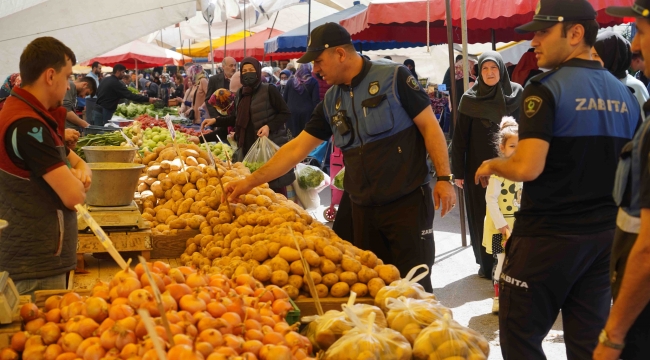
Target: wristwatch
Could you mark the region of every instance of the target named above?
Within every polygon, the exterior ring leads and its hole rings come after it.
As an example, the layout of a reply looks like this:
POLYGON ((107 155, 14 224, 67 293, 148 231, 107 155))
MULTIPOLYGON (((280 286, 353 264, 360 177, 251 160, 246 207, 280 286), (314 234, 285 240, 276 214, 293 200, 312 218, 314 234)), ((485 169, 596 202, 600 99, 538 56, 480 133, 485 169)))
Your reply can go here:
POLYGON ((598 339, 600 343, 607 347, 609 347, 617 350, 621 350, 625 347, 625 343, 621 344, 612 343, 609 339, 608 335, 605 329, 603 329, 600 334, 598 339))
POLYGON ((437 181, 441 181, 448 182, 452 185, 454 185, 454 181, 455 179, 453 174, 451 174, 447 176, 439 176, 437 177, 437 181))

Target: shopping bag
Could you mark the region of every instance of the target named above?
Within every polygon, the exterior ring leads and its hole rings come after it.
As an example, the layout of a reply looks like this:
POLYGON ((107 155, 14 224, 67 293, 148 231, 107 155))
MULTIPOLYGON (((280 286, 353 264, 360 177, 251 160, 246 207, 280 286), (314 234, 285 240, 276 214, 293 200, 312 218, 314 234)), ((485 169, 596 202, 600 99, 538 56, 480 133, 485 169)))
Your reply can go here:
POLYGON ((330 185, 330 177, 326 174, 320 169, 314 166, 299 163, 296 167, 296 174, 299 185, 303 190, 314 189, 319 193, 330 185))
POLYGON ((278 146, 266 137, 259 137, 252 146, 242 161, 245 166, 249 169, 251 173, 259 169, 263 165, 276 153, 280 146, 278 146))

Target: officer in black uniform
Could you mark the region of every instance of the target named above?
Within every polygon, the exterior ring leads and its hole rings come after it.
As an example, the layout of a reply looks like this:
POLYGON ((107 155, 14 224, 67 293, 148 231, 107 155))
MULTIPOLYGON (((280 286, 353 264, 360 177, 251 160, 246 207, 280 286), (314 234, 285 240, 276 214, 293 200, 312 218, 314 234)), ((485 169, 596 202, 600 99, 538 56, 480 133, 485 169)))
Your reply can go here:
POLYGON ((641 118, 638 102, 628 89, 597 62, 591 59, 590 50, 596 39, 598 28, 595 11, 587 0, 540 0, 533 21, 518 28, 518 32, 534 32, 533 43, 539 67, 554 70, 534 77, 524 91, 518 146, 512 158, 487 160, 476 172, 476 181, 485 182, 492 173, 524 184, 521 208, 517 214, 512 236, 507 244, 505 262, 500 280, 500 339, 504 359, 546 359, 542 349, 542 341, 551 328, 561 309, 568 359, 590 359, 598 341, 598 336, 606 321, 611 302, 609 268, 617 211, 612 195, 618 156, 623 146, 632 138, 641 118))
MULTIPOLYGON (((621 154, 614 190, 614 198, 620 206, 617 218, 617 227, 612 252, 610 271, 614 301, 609 318, 599 338, 600 343, 594 353, 594 360, 614 360, 618 359, 633 360, 650 359, 650 266, 650 221, 650 123, 647 119, 637 132, 633 141, 626 146, 621 154)), ((650 0, 637 0, 632 7, 608 7, 607 14, 620 17, 636 17, 636 25, 639 30, 631 44, 633 51, 643 57, 650 57, 650 0)), ((645 102, 644 111, 649 108, 650 102, 645 102)), ((650 66, 645 72, 650 74, 650 66)))
MULTIPOLYGON (((343 150, 346 168, 344 185, 352 203, 352 216, 354 223, 354 242, 359 248, 372 251, 386 263, 395 264, 403 277, 415 266, 425 264, 429 269, 433 264, 435 253, 433 236, 434 198, 436 209, 441 208, 443 217, 455 204, 455 195, 444 136, 435 118, 427 95, 406 67, 386 60, 372 62, 361 57, 353 47, 349 33, 338 24, 328 23, 313 29, 307 52, 298 62, 304 63, 313 61, 315 69, 331 87, 315 110, 304 131, 295 139, 282 147, 269 162, 242 181, 230 182, 226 188, 230 201, 234 201, 254 187, 287 172, 306 157, 315 147, 334 136, 335 145, 343 150), (433 160, 439 176, 432 195, 429 171, 426 161, 427 150, 433 160)), ((429 277, 424 277, 420 282, 426 290, 433 291, 429 277)))

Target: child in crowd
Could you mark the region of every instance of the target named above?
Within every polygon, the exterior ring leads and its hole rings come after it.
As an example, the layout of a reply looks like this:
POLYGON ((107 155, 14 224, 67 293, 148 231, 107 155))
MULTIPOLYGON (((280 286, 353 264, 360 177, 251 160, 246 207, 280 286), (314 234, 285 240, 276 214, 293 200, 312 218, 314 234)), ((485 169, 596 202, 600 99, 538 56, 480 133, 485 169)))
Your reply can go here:
MULTIPOLYGON (((495 259, 492 276, 495 293, 492 310, 495 315, 499 310, 499 280, 505 257, 504 249, 506 242, 512 231, 514 223, 514 213, 519 210, 521 195, 522 183, 517 183, 492 174, 489 180, 486 193, 486 204, 487 210, 484 224, 483 245, 488 253, 492 253, 495 259)), ((513 117, 504 117, 501 122, 499 131, 495 137, 495 144, 501 156, 507 158, 513 154, 518 144, 518 125, 513 117)))

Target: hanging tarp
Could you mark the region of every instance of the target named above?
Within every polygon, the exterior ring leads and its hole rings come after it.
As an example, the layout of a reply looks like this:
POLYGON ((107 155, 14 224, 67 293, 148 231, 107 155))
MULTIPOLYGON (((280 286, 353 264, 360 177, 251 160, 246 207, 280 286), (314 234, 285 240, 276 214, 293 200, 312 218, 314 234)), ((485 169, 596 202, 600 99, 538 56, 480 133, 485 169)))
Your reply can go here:
MULTIPOLYGON (((178 48, 177 51, 185 55, 193 57, 207 57, 210 52, 210 41, 204 41, 200 42, 191 44, 191 50, 189 46, 182 49, 178 48)), ((212 45, 213 49, 216 48, 221 47, 226 44, 229 44, 242 39, 246 36, 253 35, 250 31, 241 31, 231 35, 230 34, 226 37, 222 37, 212 40, 212 45)))
POLYGON ((192 59, 177 52, 162 48, 156 45, 146 43, 139 40, 136 40, 121 46, 107 53, 91 59, 84 63, 84 65, 92 64, 95 60, 103 65, 113 66, 118 63, 123 65, 129 69, 142 69, 166 65, 181 65, 185 62, 191 62, 192 59))
MULTIPOLYGON (((380 1, 371 3, 366 10, 338 22, 352 34, 353 39, 371 41, 382 41, 386 40, 423 42, 427 41, 426 23, 429 22, 429 40, 431 44, 447 43, 445 3, 439 0, 416 0, 414 1, 380 1), (429 6, 429 16, 427 19, 427 2, 429 6)), ((492 29, 494 33, 496 42, 505 42, 532 39, 532 34, 517 34, 514 28, 530 21, 534 15, 539 0, 466 0, 468 43, 487 43, 492 41, 492 29)), ((622 19, 609 16, 604 12, 607 6, 630 6, 634 0, 589 0, 597 12, 597 20, 602 28, 622 23, 622 19)), ((455 42, 461 42, 460 19, 460 0, 451 0, 454 30, 453 34, 455 42)))
MULTIPOLYGON (((302 52, 306 51, 308 31, 308 25, 306 24, 269 40, 265 42, 265 49, 267 54, 289 52, 302 52)), ((399 42, 388 39, 382 42, 368 41, 359 41, 352 36, 353 43, 358 50, 363 51, 411 47, 424 45, 424 43, 419 43, 407 40, 399 42)), ((339 22, 344 19, 354 16, 365 11, 367 7, 362 4, 357 4, 352 7, 311 22, 311 29, 329 22, 339 22)))
POLYGON ((133 40, 151 33, 156 30, 175 24, 194 14, 196 10, 196 0, 142 0, 134 1, 116 0, 110 1, 48 0, 15 12, 5 10, 9 15, 0 18, 0 77, 18 70, 19 58, 25 46, 35 38, 43 36, 51 36, 60 40, 74 51, 78 61, 83 61, 107 52, 133 40))
MULTIPOLYGON (((283 32, 279 30, 266 29, 266 30, 259 32, 252 36, 246 38, 246 57, 254 57, 260 60, 264 59, 264 42, 269 39, 269 36, 273 37, 281 35, 283 32)), ((232 57, 239 61, 243 60, 244 56, 244 39, 228 44, 227 48, 223 46, 213 50, 214 61, 222 61, 225 56, 232 57), (224 56, 224 50, 226 51, 224 56)), ((303 52, 298 52, 296 53, 280 53, 270 54, 273 58, 273 60, 285 60, 297 58, 303 55, 303 52)), ((268 54, 265 59, 269 59, 268 54)))

